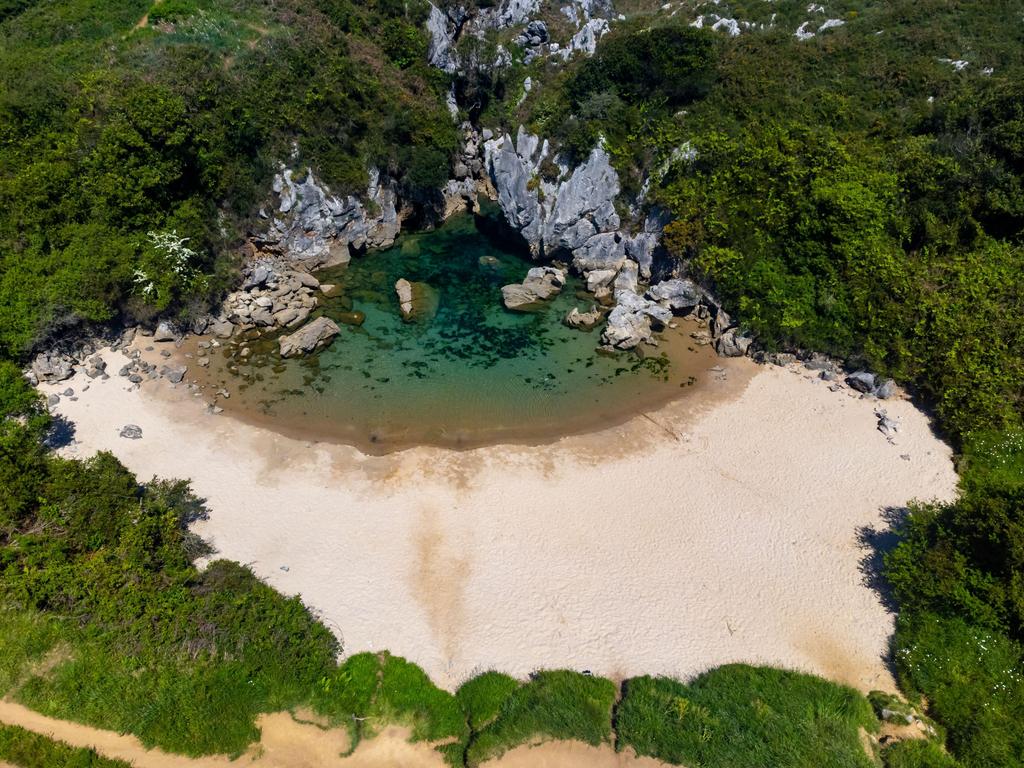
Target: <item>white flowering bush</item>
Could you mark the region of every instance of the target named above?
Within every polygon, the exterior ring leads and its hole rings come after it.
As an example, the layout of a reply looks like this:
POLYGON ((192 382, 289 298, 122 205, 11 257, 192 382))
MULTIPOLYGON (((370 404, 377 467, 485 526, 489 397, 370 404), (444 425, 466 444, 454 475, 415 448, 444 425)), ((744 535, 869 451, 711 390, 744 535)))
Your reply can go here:
POLYGON ((189 238, 180 237, 175 229, 168 232, 147 232, 147 241, 144 245, 139 265, 134 270, 133 280, 136 292, 159 311, 166 308, 176 296, 186 293, 192 293, 202 290, 206 279, 198 267, 200 255, 187 245, 189 238))

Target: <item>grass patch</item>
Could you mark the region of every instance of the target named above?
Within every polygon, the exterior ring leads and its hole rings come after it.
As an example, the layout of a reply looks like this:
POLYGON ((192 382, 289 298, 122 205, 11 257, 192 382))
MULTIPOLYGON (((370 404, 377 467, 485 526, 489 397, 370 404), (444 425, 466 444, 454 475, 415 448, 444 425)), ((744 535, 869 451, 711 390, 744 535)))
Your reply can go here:
POLYGON ((672 763, 709 768, 734 768, 738 766, 828 766, 832 768, 869 768, 872 764, 861 743, 859 729, 875 730, 878 723, 866 698, 854 690, 810 675, 770 668, 728 665, 704 674, 688 685, 666 678, 645 676, 627 681, 617 720, 620 747, 631 746, 639 753, 672 763))
MULTIPOLYGON (((611 681, 566 670, 537 672, 529 682, 513 690, 502 703, 495 718, 482 730, 475 734, 467 750, 467 763, 474 767, 516 746, 540 740, 576 740, 597 746, 611 741, 611 714, 616 695, 616 687, 611 681)), ((489 695, 496 697, 496 683, 487 683, 493 687, 489 695)), ((493 697, 487 706, 493 706, 493 697)))
POLYGON ((957 768, 960 764, 943 749, 938 743, 928 740, 918 740, 912 739, 897 742, 885 748, 882 752, 881 757, 886 768, 957 768))
POLYGON ((0 758, 22 768, 131 768, 129 763, 100 756, 92 749, 77 748, 48 738, 15 726, 0 725, 0 758))
POLYGON ((353 747, 363 738, 370 738, 387 725, 397 724, 409 727, 413 741, 444 742, 442 752, 447 755, 460 756, 469 734, 465 716, 455 696, 435 686, 421 668, 405 659, 385 652, 381 654, 363 653, 352 656, 331 674, 320 681, 312 701, 315 710, 338 724, 348 724, 352 738, 353 747))
POLYGON ((491 671, 470 679, 459 688, 455 695, 466 716, 470 728, 474 731, 480 731, 497 718, 505 701, 520 687, 521 683, 510 676, 502 673, 491 671))

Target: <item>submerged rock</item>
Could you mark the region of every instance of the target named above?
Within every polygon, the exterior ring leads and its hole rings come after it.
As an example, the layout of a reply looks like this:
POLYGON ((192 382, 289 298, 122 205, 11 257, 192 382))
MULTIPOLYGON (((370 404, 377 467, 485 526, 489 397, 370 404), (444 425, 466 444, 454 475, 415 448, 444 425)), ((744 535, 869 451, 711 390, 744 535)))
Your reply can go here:
POLYGON ((588 331, 600 324, 604 317, 604 314, 600 308, 594 307, 589 312, 581 313, 577 307, 573 307, 566 315, 563 321, 565 325, 571 328, 588 331))
POLYGON ((395 286, 395 290, 399 300, 400 310, 403 319, 408 320, 412 318, 413 314, 413 297, 412 284, 407 280, 403 278, 396 281, 395 286))
POLYGON ((318 317, 292 334, 279 337, 279 344, 281 357, 293 357, 298 355, 310 353, 329 344, 340 331, 339 326, 333 321, 326 317, 318 317))

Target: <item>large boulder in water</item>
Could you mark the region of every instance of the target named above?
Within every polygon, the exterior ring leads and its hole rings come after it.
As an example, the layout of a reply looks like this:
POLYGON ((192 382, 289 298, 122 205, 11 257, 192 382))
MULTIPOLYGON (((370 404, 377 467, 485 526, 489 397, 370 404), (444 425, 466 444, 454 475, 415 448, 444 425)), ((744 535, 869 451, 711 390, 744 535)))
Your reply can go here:
POLYGON ((412 321, 429 316, 436 307, 436 295, 428 284, 420 282, 411 282, 401 277, 394 285, 399 302, 400 312, 403 320, 412 321))
POLYGON ((503 302, 508 309, 525 309, 535 306, 542 301, 548 300, 560 292, 565 283, 565 272, 553 267, 536 267, 529 270, 523 283, 506 285, 502 289, 503 302))
POLYGON ((278 338, 281 357, 291 357, 310 353, 327 345, 340 331, 339 326, 333 321, 326 317, 319 317, 304 326, 294 333, 278 338))

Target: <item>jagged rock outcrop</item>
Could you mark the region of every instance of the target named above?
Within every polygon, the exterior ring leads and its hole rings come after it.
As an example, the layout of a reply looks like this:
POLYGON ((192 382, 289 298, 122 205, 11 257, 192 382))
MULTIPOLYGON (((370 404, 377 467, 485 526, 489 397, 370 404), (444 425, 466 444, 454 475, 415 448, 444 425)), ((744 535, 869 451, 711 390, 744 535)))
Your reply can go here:
POLYGON ((430 39, 428 46, 428 59, 431 65, 450 74, 456 73, 459 68, 459 61, 455 46, 460 25, 465 16, 464 12, 459 12, 457 18, 452 18, 447 14, 431 3, 427 23, 427 29, 430 39))
POLYGON ((278 339, 281 357, 292 357, 313 352, 329 344, 340 331, 340 327, 329 318, 321 316, 312 321, 292 334, 283 336, 278 339))
POLYGON ((501 207, 509 224, 521 233, 535 257, 549 256, 565 250, 574 256, 581 249, 606 251, 616 243, 599 243, 587 245, 596 235, 617 233, 621 222, 613 204, 620 189, 618 177, 603 146, 596 147, 585 162, 570 172, 564 160, 553 155, 548 143, 528 133, 521 127, 514 142, 508 134, 487 141, 484 146, 486 164, 501 207))
POLYGON ((523 282, 507 285, 502 288, 502 296, 505 306, 510 309, 526 309, 531 308, 551 298, 560 292, 565 283, 565 274, 563 270, 553 267, 534 267, 529 270, 523 282))
POLYGON ((370 171, 366 198, 373 212, 360 200, 352 196, 338 198, 309 171, 297 182, 293 170, 283 169, 274 179, 273 188, 279 199, 277 214, 273 217, 266 233, 255 238, 253 243, 262 251, 281 256, 287 261, 311 270, 348 262, 351 255, 350 249, 379 248, 391 246, 400 230, 401 223, 397 208, 397 195, 386 178, 382 178, 376 168, 370 171))
POLYGON ((632 349, 644 342, 651 342, 653 331, 662 328, 672 320, 673 313, 659 304, 643 297, 628 289, 622 289, 615 292, 616 305, 609 314, 608 323, 602 333, 602 342, 609 347, 623 350, 632 349))

